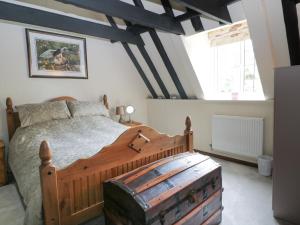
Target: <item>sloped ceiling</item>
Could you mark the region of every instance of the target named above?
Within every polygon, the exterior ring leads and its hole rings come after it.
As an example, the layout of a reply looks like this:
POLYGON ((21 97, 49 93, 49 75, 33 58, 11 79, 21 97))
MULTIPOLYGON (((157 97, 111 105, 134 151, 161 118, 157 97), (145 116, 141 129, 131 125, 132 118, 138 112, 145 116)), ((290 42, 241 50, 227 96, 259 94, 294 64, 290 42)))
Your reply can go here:
MULTIPOLYGON (((274 96, 274 87, 273 68, 281 66, 290 66, 289 55, 281 4, 281 0, 242 0, 229 5, 228 8, 233 22, 247 19, 260 74, 264 92, 267 99, 272 99, 274 96)), ((166 33, 158 32, 160 38, 185 90, 190 97, 203 98, 203 93, 183 43, 181 36, 166 33)), ((51 0, 20 0, 23 2, 37 5, 87 18, 107 22, 105 15, 76 7, 51 0)), ((146 48, 160 75, 171 95, 179 96, 177 90, 163 62, 148 33, 144 33, 142 37, 146 45, 146 48)), ((155 90, 161 96, 163 96, 146 63, 135 46, 130 46, 155 90)), ((158 0, 152 0, 150 1, 143 1, 146 9, 158 13, 164 13, 163 6, 152 2, 158 2, 158 0)), ((219 23, 207 19, 201 18, 204 28, 208 30, 219 26, 219 23)), ((190 21, 186 21, 182 24, 187 35, 191 35, 195 33, 190 21)), ((174 11, 177 15, 181 13, 181 7, 175 4, 174 6, 177 10, 174 11)), ((124 25, 123 20, 117 20, 117 24, 120 26, 124 25)), ((132 4, 132 0, 122 0, 128 3, 132 4)))

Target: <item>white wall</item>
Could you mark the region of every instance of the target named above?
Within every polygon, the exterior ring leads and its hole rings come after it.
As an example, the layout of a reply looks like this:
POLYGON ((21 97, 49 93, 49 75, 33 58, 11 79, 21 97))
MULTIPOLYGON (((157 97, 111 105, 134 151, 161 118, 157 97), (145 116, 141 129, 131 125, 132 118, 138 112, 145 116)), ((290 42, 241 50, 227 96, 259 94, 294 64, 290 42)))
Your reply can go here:
MULTIPOLYGON (((5 23, 0 21, 0 86, 0 138, 4 138, 7 144, 7 134, 5 108, 5 101, 6 97, 11 96, 15 105, 29 103, 41 102, 54 97, 65 95, 72 96, 80 100, 95 100, 100 98, 103 94, 107 94, 111 106, 132 104, 137 108, 134 118, 140 121, 147 122, 147 108, 145 99, 148 94, 148 91, 127 54, 119 43, 112 44, 108 41, 89 37, 87 39, 87 56, 89 76, 89 80, 64 79, 29 78, 28 73, 27 52, 25 34, 25 27, 21 25, 11 24, 5 23)), ((60 30, 55 32, 63 33, 60 30)))
MULTIPOLYGON (((231 101, 215 101, 193 100, 152 100, 148 99, 148 121, 150 126, 154 127, 160 131, 166 133, 173 135, 182 133, 185 128, 185 119, 187 115, 190 115, 192 119, 192 127, 194 131, 194 147, 201 150, 211 152, 210 146, 212 137, 211 136, 211 118, 213 114, 228 115, 234 115, 256 117, 264 117, 264 153, 269 154, 273 154, 273 101, 263 101, 259 102, 241 101, 237 102, 231 101)), ((249 161, 254 161, 251 159, 234 156, 237 158, 249 161)))

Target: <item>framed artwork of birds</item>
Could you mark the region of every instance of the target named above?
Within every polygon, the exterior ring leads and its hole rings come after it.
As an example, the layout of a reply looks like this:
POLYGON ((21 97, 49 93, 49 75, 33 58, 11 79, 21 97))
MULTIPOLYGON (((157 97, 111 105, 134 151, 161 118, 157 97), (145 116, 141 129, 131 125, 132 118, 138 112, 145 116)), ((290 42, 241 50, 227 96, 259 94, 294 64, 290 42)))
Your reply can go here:
POLYGON ((59 34, 29 29, 26 29, 26 33, 28 53, 29 77, 50 78, 66 78, 87 79, 88 77, 87 59, 86 48, 86 40, 82 38, 59 34))

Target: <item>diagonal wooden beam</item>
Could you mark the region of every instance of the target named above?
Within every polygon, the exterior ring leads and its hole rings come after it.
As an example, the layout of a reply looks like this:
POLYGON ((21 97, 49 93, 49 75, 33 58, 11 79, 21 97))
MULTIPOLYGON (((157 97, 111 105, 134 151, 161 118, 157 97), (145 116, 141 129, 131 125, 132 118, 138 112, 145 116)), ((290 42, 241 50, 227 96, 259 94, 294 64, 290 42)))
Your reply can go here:
POLYGON ((144 46, 138 45, 137 46, 140 52, 147 64, 153 75, 161 90, 163 94, 166 99, 170 99, 170 95, 166 87, 159 74, 159 73, 156 68, 154 64, 149 55, 144 46))
POLYGON ((122 43, 123 46, 125 50, 135 66, 142 79, 147 87, 153 98, 158 98, 158 96, 150 82, 141 66, 140 65, 138 61, 131 50, 128 44, 126 43, 122 43))
POLYGON ((219 0, 175 0, 180 3, 184 6, 198 12, 203 15, 215 20, 228 24, 232 22, 231 19, 228 9, 226 4, 220 4, 219 0))
MULTIPOLYGON (((126 52, 130 58, 132 62, 136 68, 142 79, 147 87, 153 98, 158 98, 158 96, 150 82, 141 66, 140 65, 136 57, 135 56, 127 43, 121 42, 123 43, 121 43, 126 52)), ((114 20, 111 16, 107 16, 106 15, 107 19, 113 28, 118 28, 114 20)))
POLYGON ((169 1, 170 0, 161 0, 162 5, 167 15, 174 17, 174 13, 171 5, 169 1))
POLYGON ((138 36, 133 33, 124 30, 112 28, 108 26, 67 16, 28 7, 10 3, 0 1, 0 19, 22 23, 56 29, 66 31, 87 35, 107 39, 135 44, 143 45, 143 41, 140 36, 138 36))
POLYGON ((292 0, 282 0, 282 3, 284 18, 286 28, 286 32, 288 44, 290 59, 291 65, 300 65, 300 46, 299 29, 299 25, 296 2, 292 0))
POLYGON ((197 32, 204 31, 204 29, 203 25, 199 16, 191 18, 191 22, 193 27, 195 28, 193 29, 197 32))
POLYGON ((168 71, 175 86, 178 91, 179 94, 182 99, 188 99, 188 97, 174 68, 169 58, 165 49, 164 48, 162 43, 155 30, 150 30, 149 33, 160 55, 168 71))
POLYGON ((201 15, 200 14, 200 13, 193 10, 186 10, 188 11, 174 18, 178 21, 181 22, 182 22, 186 20, 188 20, 201 15))
MULTIPOLYGON (((177 89, 179 94, 182 99, 188 99, 188 97, 185 91, 171 62, 167 54, 159 37, 154 29, 150 29, 149 32, 150 36, 156 47, 167 69, 175 86, 177 89)), ((133 0, 135 4, 136 5, 141 8, 144 8, 143 3, 142 4, 141 0, 133 0)))
POLYGON ((154 28, 168 32, 176 34, 184 34, 184 31, 180 23, 178 22, 172 17, 165 15, 160 15, 142 8, 133 6, 133 5, 117 0, 60 0, 56 0, 65 3, 70 4, 86 9, 102 13, 113 17, 117 17, 126 20, 135 24, 139 24, 148 27, 154 28))

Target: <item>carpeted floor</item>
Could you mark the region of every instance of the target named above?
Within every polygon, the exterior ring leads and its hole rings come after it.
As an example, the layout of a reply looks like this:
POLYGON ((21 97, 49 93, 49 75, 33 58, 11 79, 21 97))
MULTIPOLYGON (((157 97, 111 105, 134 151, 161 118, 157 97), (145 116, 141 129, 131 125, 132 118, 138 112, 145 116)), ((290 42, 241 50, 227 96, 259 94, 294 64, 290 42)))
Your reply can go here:
POLYGON ((15 185, 11 184, 12 185, 7 185, 0 188, 0 224, 3 225, 21 225, 23 224, 24 214, 23 206, 20 199, 19 195, 16 189, 15 185))
MULTIPOLYGON (((288 223, 280 222, 275 220, 272 215, 272 179, 261 176, 257 173, 257 169, 229 162, 217 159, 214 159, 222 165, 223 181, 224 190, 223 197, 223 206, 224 204, 223 219, 221 225, 289 225, 288 223)), ((22 224, 22 220, 24 215, 23 208, 15 188, 14 185, 8 185, 0 188, 0 224, 11 225, 15 225, 22 224)), ((104 225, 104 219, 100 217, 83 225, 104 225)))

